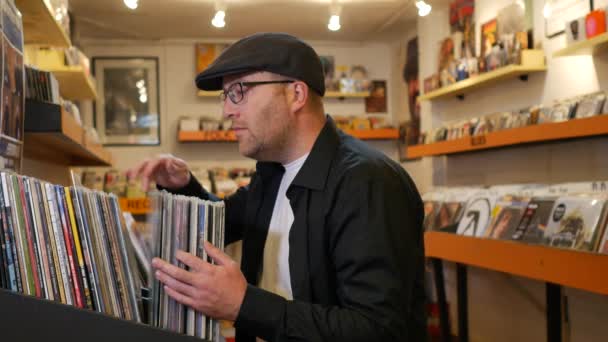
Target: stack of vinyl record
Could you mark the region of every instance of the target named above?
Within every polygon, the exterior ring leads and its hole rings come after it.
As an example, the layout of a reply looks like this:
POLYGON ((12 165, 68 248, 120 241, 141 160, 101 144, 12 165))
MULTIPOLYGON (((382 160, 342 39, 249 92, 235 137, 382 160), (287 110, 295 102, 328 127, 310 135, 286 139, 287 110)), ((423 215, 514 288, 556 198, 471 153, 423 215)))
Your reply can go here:
POLYGON ((66 187, 6 172, 0 172, 0 285, 6 289, 82 308, 93 310, 121 318, 140 322, 140 314, 132 272, 132 252, 125 238, 125 224, 115 196, 76 187, 66 187))
MULTIPOLYGON (((185 265, 176 260, 176 250, 183 250, 211 263, 213 262, 207 255, 204 249, 204 241, 208 241, 219 249, 224 250, 224 224, 225 208, 223 202, 217 202, 205 201, 197 198, 174 195, 163 191, 152 194, 151 199, 154 210, 150 218, 150 223, 153 231, 154 247, 154 255, 173 264, 185 269, 185 265)), ((219 327, 218 322, 177 302, 168 296, 160 282, 155 279, 151 279, 152 289, 152 296, 150 312, 150 321, 152 325, 176 332, 198 337, 208 340, 217 340, 219 335, 219 327)))

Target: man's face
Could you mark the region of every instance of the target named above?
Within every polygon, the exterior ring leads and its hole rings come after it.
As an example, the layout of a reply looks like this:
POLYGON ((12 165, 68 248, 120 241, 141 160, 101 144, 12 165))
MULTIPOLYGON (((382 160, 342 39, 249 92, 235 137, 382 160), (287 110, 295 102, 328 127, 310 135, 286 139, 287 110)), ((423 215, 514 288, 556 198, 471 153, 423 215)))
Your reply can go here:
MULTIPOLYGON (((230 119, 239 144, 239 152, 244 156, 261 161, 281 161, 281 157, 287 147, 288 139, 292 117, 287 102, 285 84, 266 84, 262 85, 248 86, 243 85, 243 99, 235 105, 228 96, 223 103, 223 114, 225 118, 230 119)), ((285 78, 266 72, 258 72, 249 74, 224 77, 223 84, 224 91, 230 88, 233 84, 241 82, 271 81, 285 78)))

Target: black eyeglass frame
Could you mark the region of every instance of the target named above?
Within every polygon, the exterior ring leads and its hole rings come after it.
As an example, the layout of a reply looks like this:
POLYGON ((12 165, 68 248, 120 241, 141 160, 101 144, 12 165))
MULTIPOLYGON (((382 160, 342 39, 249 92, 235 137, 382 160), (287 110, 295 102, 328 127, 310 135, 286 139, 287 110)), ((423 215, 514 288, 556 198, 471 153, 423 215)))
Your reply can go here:
POLYGON ((245 93, 243 90, 243 87, 253 87, 258 85, 273 84, 283 84, 294 83, 296 80, 272 80, 268 81, 263 81, 237 82, 230 85, 227 90, 222 90, 220 94, 220 98, 223 103, 228 97, 233 104, 238 104, 244 99, 245 93), (238 85, 239 91, 235 94, 234 90, 238 85), (240 94, 240 98, 241 99, 237 98, 237 94, 240 94))

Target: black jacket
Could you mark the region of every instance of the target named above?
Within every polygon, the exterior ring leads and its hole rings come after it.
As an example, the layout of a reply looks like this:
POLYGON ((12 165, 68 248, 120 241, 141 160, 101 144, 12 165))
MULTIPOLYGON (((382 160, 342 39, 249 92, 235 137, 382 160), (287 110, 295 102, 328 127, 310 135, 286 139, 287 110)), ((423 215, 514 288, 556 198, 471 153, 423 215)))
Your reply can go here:
MULTIPOLYGON (((423 281, 423 211, 421 199, 414 184, 402 167, 366 144, 338 130, 329 117, 308 157, 286 193, 295 217, 289 236, 289 263, 294 301, 290 301, 256 287, 262 271, 264 245, 277 193, 284 170, 278 163, 258 162, 251 183, 226 199, 226 244, 243 239, 242 269, 249 285, 235 324, 238 342, 255 341, 254 335, 269 341, 426 341, 426 320, 423 281)), ((192 181, 177 193, 213 199, 192 176, 192 181)))

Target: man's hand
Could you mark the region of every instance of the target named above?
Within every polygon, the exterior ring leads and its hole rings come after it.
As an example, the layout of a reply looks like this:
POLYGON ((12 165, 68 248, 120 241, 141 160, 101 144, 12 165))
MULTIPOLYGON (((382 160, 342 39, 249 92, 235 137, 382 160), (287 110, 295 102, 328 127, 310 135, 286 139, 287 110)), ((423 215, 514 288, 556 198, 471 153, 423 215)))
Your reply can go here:
POLYGON ((235 321, 237 317, 246 292, 247 282, 237 263, 221 251, 209 243, 205 242, 205 249, 210 257, 216 262, 215 266, 191 254, 181 251, 176 252, 177 259, 190 267, 189 271, 170 264, 158 258, 153 259, 152 265, 156 270, 155 277, 165 285, 164 289, 170 297, 183 304, 214 318, 235 321))
POLYGON ((127 175, 128 179, 141 177, 142 181, 142 187, 144 191, 148 191, 151 181, 163 187, 170 189, 177 189, 186 186, 190 180, 190 174, 186 162, 169 154, 163 154, 155 158, 149 159, 144 161, 132 169, 128 170, 127 175))

